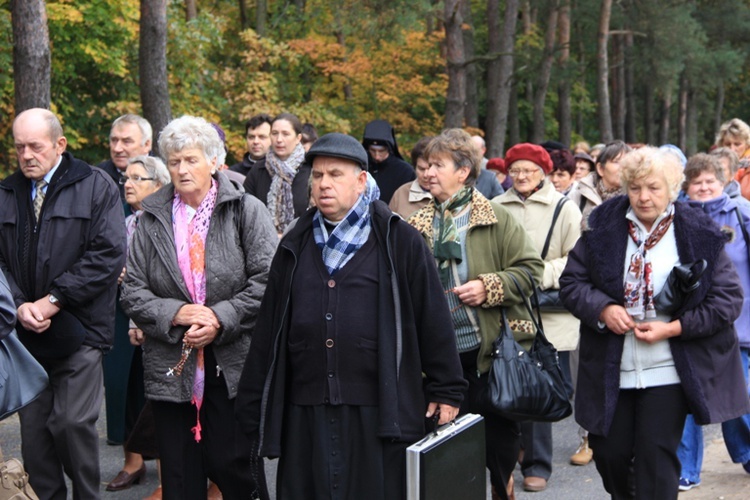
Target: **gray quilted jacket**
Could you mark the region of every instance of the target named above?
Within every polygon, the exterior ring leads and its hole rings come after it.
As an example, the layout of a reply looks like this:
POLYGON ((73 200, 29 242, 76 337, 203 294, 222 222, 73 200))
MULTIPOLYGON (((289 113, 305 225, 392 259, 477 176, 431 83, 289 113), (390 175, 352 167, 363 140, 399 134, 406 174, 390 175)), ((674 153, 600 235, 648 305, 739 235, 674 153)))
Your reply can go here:
MULTIPOLYGON (((207 366, 206 370, 220 369, 224 375, 230 399, 235 397, 239 378, 245 361, 278 238, 268 211, 260 201, 244 192, 221 172, 214 177, 219 182, 217 202, 212 216, 206 242, 206 305, 213 310, 222 327, 212 345, 219 367, 207 366)), ((121 304, 126 313, 143 331, 146 337, 143 356, 145 392, 149 399, 174 402, 190 402, 196 365, 195 352, 191 354, 180 376, 168 376, 167 371, 178 363, 181 355, 182 339, 187 327, 172 325, 172 320, 180 308, 191 300, 178 265, 172 226, 173 185, 169 184, 144 200, 142 213, 130 250, 121 296, 121 304)))

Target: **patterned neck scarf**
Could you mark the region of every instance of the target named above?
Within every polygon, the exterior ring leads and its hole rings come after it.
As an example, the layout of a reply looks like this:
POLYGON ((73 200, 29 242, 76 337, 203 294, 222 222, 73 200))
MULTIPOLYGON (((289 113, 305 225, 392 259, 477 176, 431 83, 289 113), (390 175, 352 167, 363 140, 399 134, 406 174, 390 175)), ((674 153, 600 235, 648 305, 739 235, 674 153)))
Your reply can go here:
MULTIPOLYGON (((196 210, 191 218, 188 213, 189 209, 176 191, 172 211, 173 229, 179 267, 184 281, 194 304, 205 304, 206 299, 205 252, 205 245, 211 218, 217 199, 218 189, 216 180, 212 180, 212 185, 207 194, 196 210)), ((196 426, 191 429, 194 434, 196 442, 200 442, 201 436, 200 410, 203 402, 205 379, 205 365, 203 347, 197 350, 196 369, 194 378, 191 403, 195 405, 197 413, 196 426)))
POLYGON ((369 236, 371 228, 371 219, 369 208, 372 201, 379 199, 380 191, 374 179, 368 172, 365 191, 340 223, 328 234, 322 215, 317 211, 313 218, 313 233, 316 244, 322 251, 323 261, 331 277, 347 263, 366 242, 369 236))
POLYGON ((620 186, 609 189, 605 187, 603 180, 600 177, 596 182, 596 189, 602 200, 604 202, 621 194, 622 194, 622 190, 620 186))
POLYGON ((513 191, 514 191, 520 200, 525 202, 525 201, 535 193, 540 190, 544 187, 544 179, 542 179, 538 185, 526 196, 524 196, 520 193, 514 189, 513 191))
POLYGON ((631 257, 629 268, 626 274, 624 286, 625 294, 625 307, 628 313, 635 319, 639 320, 656 318, 656 313, 653 301, 654 292, 652 278, 652 266, 649 254, 649 250, 655 246, 667 232, 672 223, 674 216, 674 206, 670 204, 670 206, 657 224, 652 229, 651 233, 646 236, 639 226, 629 220, 629 235, 638 247, 636 251, 631 257))
POLYGON ((267 197, 267 205, 278 233, 282 233, 294 218, 294 212, 292 184, 298 168, 304 159, 305 153, 303 146, 299 142, 286 160, 280 160, 272 150, 267 154, 265 164, 267 170, 272 179, 271 185, 267 197))
POLYGON ((444 288, 448 285, 450 277, 450 261, 454 259, 457 263, 461 263, 461 244, 456 226, 453 217, 463 211, 471 202, 473 189, 468 186, 464 186, 446 201, 441 203, 433 199, 436 212, 435 216, 438 222, 438 230, 434 235, 433 245, 434 249, 434 256, 437 261, 440 278, 444 288))

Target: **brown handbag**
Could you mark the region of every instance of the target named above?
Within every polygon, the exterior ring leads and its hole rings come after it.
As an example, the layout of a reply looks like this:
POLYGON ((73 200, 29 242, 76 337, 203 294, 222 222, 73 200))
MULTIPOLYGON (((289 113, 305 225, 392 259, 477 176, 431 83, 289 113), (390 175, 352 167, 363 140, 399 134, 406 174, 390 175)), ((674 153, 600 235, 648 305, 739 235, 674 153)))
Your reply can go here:
POLYGON ((26 499, 39 500, 38 496, 34 492, 29 483, 29 477, 20 461, 14 458, 5 459, 0 447, 0 500, 22 500, 26 499))

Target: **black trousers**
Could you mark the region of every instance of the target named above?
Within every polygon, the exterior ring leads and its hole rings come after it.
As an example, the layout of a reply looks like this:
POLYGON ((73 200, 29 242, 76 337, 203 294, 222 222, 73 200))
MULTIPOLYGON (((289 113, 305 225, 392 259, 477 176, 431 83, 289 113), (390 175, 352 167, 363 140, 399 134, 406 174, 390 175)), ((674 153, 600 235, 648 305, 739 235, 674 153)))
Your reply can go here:
POLYGON ((156 428, 157 444, 161 461, 163 496, 164 500, 206 500, 207 478, 216 483, 225 499, 249 499, 256 498, 258 488, 265 492, 266 487, 262 459, 254 458, 252 441, 240 430, 234 416, 234 399, 229 399, 223 374, 217 375, 216 361, 210 346, 205 349, 205 389, 200 415, 202 440, 197 443, 191 430, 196 424, 196 407, 190 403, 175 403, 151 400, 156 428))
POLYGON ((537 422, 527 421, 521 423, 521 439, 524 451, 523 460, 521 464, 521 471, 524 477, 539 477, 549 480, 552 470, 553 441, 552 436, 552 424, 549 422, 537 422))
POLYGON ((675 384, 644 389, 632 389, 620 390, 613 421, 607 436, 589 434, 589 439, 597 469, 602 478, 605 488, 613 499, 664 500, 677 498, 679 477, 681 468, 676 452, 681 439, 686 415, 688 411, 687 402, 681 385, 675 384))
POLYGON ((469 383, 468 389, 460 409, 460 414, 470 413, 481 414, 485 419, 486 463, 490 473, 491 484, 499 498, 507 500, 507 485, 517 462, 521 440, 519 423, 488 412, 480 397, 483 393, 488 383, 488 374, 477 376, 476 362, 478 350, 460 354, 464 375, 469 383))

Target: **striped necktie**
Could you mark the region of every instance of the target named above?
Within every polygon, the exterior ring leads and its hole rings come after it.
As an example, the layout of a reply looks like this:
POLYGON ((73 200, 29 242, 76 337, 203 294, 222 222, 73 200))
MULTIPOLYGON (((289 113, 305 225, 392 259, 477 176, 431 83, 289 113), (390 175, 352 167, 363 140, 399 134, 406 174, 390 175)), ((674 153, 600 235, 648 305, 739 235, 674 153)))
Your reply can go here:
POLYGON ((47 187, 47 183, 44 179, 40 179, 42 180, 36 181, 36 192, 34 200, 33 205, 35 215, 35 219, 38 223, 42 206, 44 201, 45 195, 44 187, 47 187))

